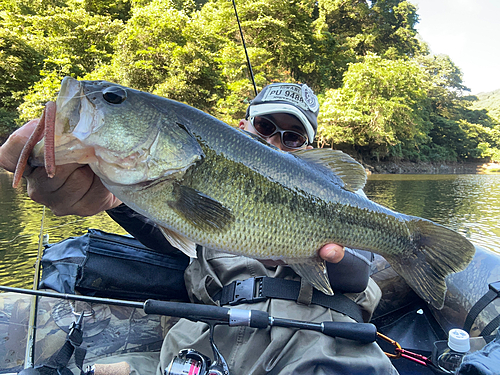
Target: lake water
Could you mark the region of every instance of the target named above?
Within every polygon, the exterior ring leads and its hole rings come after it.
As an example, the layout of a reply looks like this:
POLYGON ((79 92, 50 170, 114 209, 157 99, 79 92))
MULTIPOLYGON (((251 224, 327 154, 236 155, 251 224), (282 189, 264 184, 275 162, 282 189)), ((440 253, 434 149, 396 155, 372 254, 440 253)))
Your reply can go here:
MULTIPOLYGON (((394 210, 408 214, 426 218, 449 227, 463 234, 475 244, 482 246, 494 252, 500 253, 500 175, 371 175, 364 191, 369 198, 394 210)), ((31 289, 43 210, 42 206, 33 202, 27 197, 25 186, 16 190, 11 187, 12 175, 0 169, 0 284, 31 289)), ((46 209, 44 223, 44 234, 48 234, 51 242, 57 242, 70 236, 78 236, 86 233, 88 228, 95 228, 117 233, 126 233, 105 214, 84 218, 75 216, 57 217, 46 209)))
MULTIPOLYGON (((38 247, 38 239, 42 220, 43 206, 34 202, 27 196, 25 183, 17 189, 11 188, 13 175, 0 168, 0 285, 31 288, 33 283, 34 268, 38 247)), ((79 236, 85 234, 88 228, 95 228, 117 233, 125 234, 125 231, 104 213, 91 217, 84 218, 75 216, 56 217, 50 210, 46 208, 44 222, 44 234, 48 234, 50 243, 54 243, 71 236, 79 236)))

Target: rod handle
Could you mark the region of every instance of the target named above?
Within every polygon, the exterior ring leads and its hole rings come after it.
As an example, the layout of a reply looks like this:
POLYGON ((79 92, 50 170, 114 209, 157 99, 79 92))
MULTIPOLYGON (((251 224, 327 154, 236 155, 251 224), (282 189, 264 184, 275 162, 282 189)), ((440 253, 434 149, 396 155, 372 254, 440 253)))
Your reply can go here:
POLYGON ((130 365, 126 362, 118 362, 120 363, 106 364, 96 364, 92 367, 93 375, 130 375, 130 365))
POLYGON ((144 304, 144 312, 147 314, 154 314, 178 317, 194 320, 212 320, 224 322, 229 322, 229 308, 207 305, 189 303, 173 302, 153 300, 149 299, 144 304))
POLYGON ((377 337, 377 329, 374 324, 368 323, 361 323, 339 322, 323 322, 322 325, 323 327, 322 332, 327 335, 333 337, 337 337, 349 339, 364 343, 370 343, 376 341, 377 337))

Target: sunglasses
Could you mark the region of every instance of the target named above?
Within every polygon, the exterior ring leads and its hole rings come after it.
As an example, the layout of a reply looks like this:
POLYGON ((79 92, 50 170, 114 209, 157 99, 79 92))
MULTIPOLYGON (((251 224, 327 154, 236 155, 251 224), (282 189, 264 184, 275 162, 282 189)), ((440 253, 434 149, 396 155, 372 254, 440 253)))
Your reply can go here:
POLYGON ((280 133, 280 137, 282 145, 290 149, 299 149, 307 145, 308 141, 306 136, 297 132, 290 130, 284 130, 277 125, 271 120, 267 118, 259 116, 249 118, 250 122, 255 130, 261 137, 265 138, 269 138, 276 134, 276 133, 280 133))

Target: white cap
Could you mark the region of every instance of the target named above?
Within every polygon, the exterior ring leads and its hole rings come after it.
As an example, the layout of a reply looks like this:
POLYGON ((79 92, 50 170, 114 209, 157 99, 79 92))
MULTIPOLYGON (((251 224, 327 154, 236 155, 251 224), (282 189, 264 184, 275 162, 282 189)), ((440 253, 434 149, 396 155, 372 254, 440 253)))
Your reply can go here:
POLYGON ((281 83, 274 83, 267 86, 256 96, 247 109, 246 118, 275 113, 285 113, 296 116, 306 129, 309 144, 313 142, 317 131, 317 118, 319 111, 319 103, 318 99, 312 90, 305 84, 281 83))
POLYGON ((452 329, 449 331, 448 344, 449 348, 457 352, 465 353, 470 350, 470 345, 469 334, 465 331, 461 329, 452 329))

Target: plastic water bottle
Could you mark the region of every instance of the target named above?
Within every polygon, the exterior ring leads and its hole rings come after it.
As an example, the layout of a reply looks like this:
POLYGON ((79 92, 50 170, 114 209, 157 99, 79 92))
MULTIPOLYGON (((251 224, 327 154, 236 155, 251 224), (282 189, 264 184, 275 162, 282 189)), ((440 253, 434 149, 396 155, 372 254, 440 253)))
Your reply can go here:
POLYGON ((469 334, 465 331, 461 329, 453 329, 449 331, 448 342, 447 348, 442 351, 438 356, 437 361, 439 366, 445 370, 453 372, 459 367, 465 354, 470 351, 470 343, 469 334))

